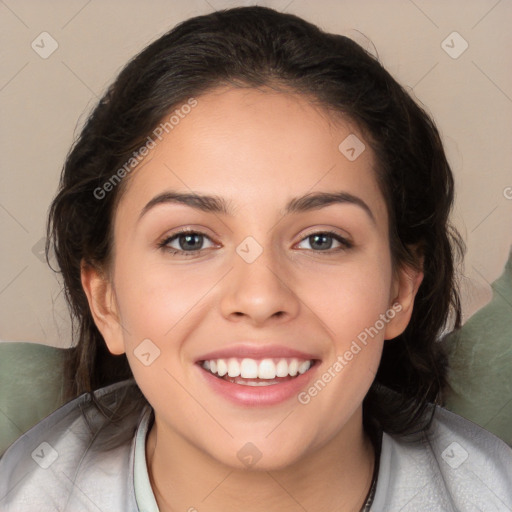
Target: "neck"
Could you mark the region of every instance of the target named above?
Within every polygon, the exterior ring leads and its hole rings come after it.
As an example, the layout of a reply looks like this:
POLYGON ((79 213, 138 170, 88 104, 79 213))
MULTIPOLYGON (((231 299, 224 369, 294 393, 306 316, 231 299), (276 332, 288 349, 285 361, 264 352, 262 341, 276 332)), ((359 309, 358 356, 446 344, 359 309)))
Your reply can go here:
POLYGON ((359 512, 364 504, 372 482, 375 460, 373 444, 362 428, 361 411, 357 413, 338 435, 312 453, 285 468, 273 470, 243 470, 227 466, 210 457, 175 434, 170 436, 169 431, 159 427, 159 423, 156 419, 146 441, 147 466, 151 484, 160 512, 187 511, 231 512, 239 511, 241 507, 252 512, 286 512, 312 510, 323 512, 335 510, 343 512, 359 512))

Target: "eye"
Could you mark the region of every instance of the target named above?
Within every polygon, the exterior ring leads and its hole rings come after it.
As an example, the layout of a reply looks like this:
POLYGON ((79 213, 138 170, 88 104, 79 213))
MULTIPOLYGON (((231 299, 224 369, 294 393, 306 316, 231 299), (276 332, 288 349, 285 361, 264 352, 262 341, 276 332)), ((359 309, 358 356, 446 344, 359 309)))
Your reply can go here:
MULTIPOLYGON (((159 243, 158 247, 172 254, 187 256, 196 255, 207 249, 216 246, 207 235, 198 231, 187 230, 185 229, 166 238, 159 243), (210 244, 205 248, 204 243, 210 244)), ((315 252, 325 252, 332 253, 348 249, 354 246, 349 241, 335 232, 325 231, 320 231, 309 235, 302 240, 298 245, 308 242, 311 249, 315 252)))
POLYGON ((308 242, 311 248, 316 252, 329 251, 330 253, 342 250, 350 249, 353 245, 343 237, 334 232, 326 231, 313 233, 304 238, 300 243, 308 242), (339 245, 332 250, 333 247, 333 243, 337 243, 339 245))
POLYGON ((187 230, 183 230, 166 238, 161 242, 159 243, 159 247, 173 254, 191 255, 200 253, 205 249, 204 244, 207 240, 211 245, 205 248, 212 247, 215 245, 207 235, 197 231, 187 230))

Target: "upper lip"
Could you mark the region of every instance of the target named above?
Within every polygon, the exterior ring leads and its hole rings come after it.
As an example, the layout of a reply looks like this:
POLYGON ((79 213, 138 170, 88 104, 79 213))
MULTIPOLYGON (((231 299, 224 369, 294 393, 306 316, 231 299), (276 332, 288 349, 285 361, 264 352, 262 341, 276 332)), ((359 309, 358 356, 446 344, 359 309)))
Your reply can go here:
POLYGON ((319 358, 313 354, 308 353, 280 345, 267 345, 261 344, 257 345, 245 344, 239 344, 212 351, 207 353, 196 359, 196 362, 201 362, 207 360, 238 358, 262 359, 273 358, 294 358, 306 360, 318 360, 319 358))

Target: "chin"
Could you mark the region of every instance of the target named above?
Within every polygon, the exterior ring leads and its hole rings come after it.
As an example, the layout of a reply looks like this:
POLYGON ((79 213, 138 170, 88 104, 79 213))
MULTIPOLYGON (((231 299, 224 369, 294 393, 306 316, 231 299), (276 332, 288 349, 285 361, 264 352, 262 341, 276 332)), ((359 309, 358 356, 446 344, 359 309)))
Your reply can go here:
POLYGON ((278 471, 294 465, 307 455, 307 446, 303 435, 298 434, 296 439, 291 439, 287 432, 283 432, 281 436, 277 436, 271 441, 263 436, 254 436, 252 441, 247 437, 243 440, 237 439, 229 443, 220 453, 217 446, 213 451, 208 449, 210 456, 222 464, 236 470, 255 471, 278 471))

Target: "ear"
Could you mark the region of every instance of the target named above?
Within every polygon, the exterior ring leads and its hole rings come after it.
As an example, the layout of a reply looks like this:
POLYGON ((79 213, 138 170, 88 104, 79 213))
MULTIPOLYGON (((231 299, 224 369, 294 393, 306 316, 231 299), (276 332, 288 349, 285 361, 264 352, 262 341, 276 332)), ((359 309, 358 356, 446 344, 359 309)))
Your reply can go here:
POLYGON ((98 329, 102 335, 109 350, 112 354, 117 355, 121 354, 125 352, 122 328, 119 318, 114 289, 110 280, 104 273, 91 265, 82 261, 81 268, 81 278, 82 286, 87 297, 91 313, 94 321, 98 329))
MULTIPOLYGON (((424 275, 423 270, 418 270, 408 266, 404 266, 396 272, 392 288, 391 301, 392 308, 396 314, 387 324, 384 338, 387 340, 393 339, 403 333, 409 323, 413 310, 415 297, 423 279, 424 275)), ((421 258, 421 265, 423 268, 423 261, 421 258)))

